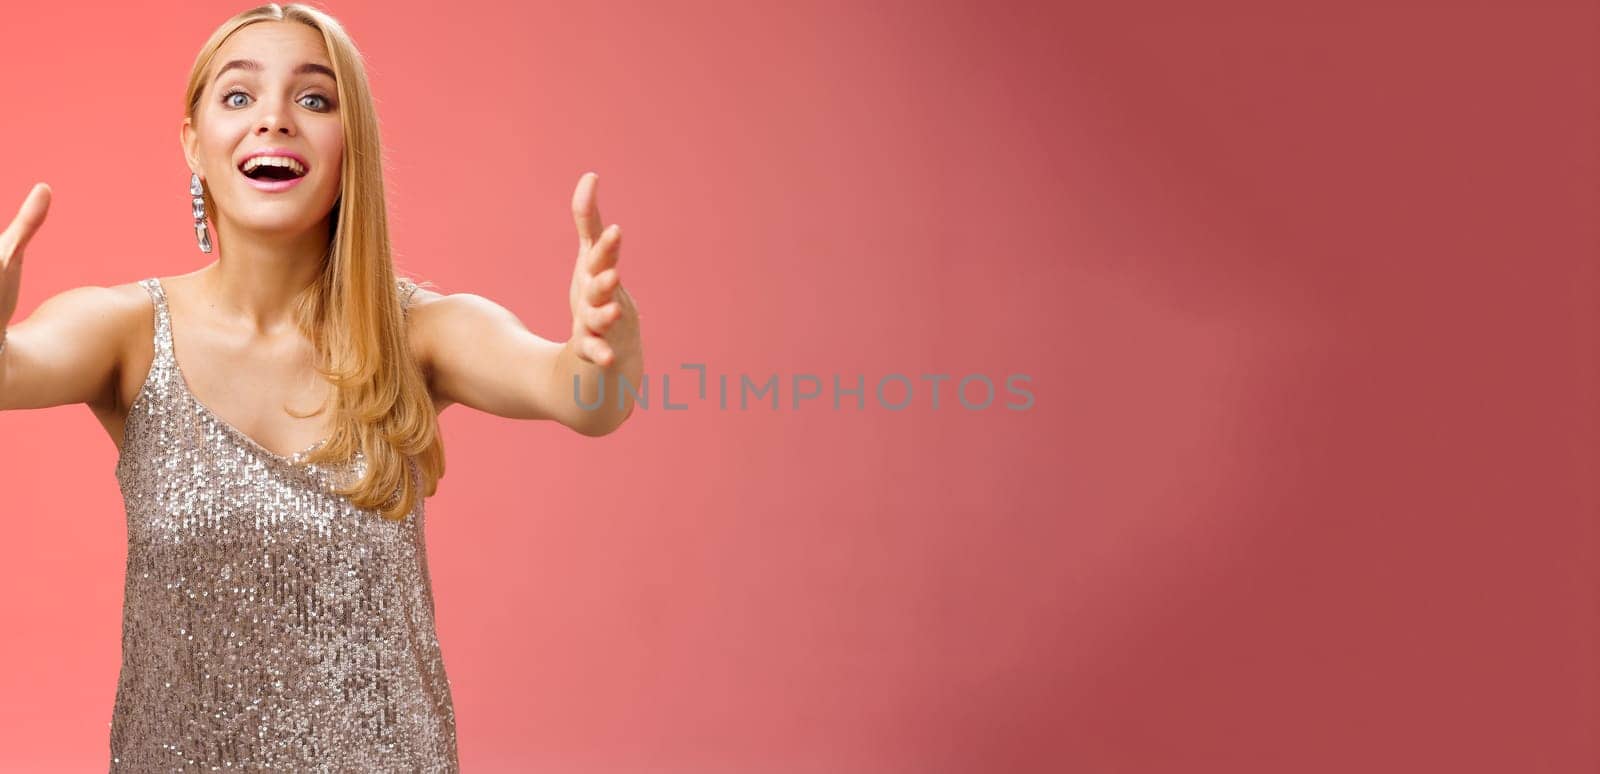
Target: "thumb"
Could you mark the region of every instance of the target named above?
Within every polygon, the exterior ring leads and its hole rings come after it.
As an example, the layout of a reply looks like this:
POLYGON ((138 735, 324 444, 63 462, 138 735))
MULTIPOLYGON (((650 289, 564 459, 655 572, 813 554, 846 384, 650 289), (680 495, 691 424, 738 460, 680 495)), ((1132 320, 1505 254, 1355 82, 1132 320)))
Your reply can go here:
POLYGON ((11 243, 13 252, 20 252, 25 249, 31 239, 45 220, 53 193, 46 183, 38 183, 32 189, 13 220, 4 233, 3 241, 11 243))
POLYGON ((572 202, 572 210, 579 238, 580 254, 588 249, 601 237, 602 223, 596 202, 597 173, 588 172, 581 176, 575 191, 572 202))

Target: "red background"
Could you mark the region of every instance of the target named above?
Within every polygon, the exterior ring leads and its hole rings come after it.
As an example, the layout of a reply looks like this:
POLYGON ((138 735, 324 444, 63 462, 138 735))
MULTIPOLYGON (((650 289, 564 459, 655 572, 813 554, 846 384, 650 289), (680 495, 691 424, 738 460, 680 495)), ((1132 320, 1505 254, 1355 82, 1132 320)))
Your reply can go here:
MULTIPOLYGON (((1593 3, 1297 2, 967 3, 456 3, 331 5, 365 51, 383 125, 397 262, 405 272, 503 303, 543 336, 563 336, 575 236, 567 205, 580 173, 597 169, 604 219, 624 225, 623 276, 644 312, 647 372, 675 376, 674 401, 689 397, 683 362, 705 363, 713 376, 819 374, 830 391, 803 408, 718 410, 714 396, 683 411, 640 410, 622 431, 599 440, 455 407, 443 414, 450 470, 427 507, 441 641, 456 697, 462 764, 470 772, 1594 772, 1596 491, 1597 13, 1593 3), (831 375, 873 383, 887 374, 1031 375, 1031 410, 963 410, 947 390, 934 411, 923 381, 911 409, 831 410, 831 375)), ((245 3, 8 6, 0 54, 0 198, 8 217, 33 181, 51 182, 56 203, 30 254, 17 321, 57 292, 197 269, 178 134, 186 72, 208 32, 245 3)), ((0 415, 0 770, 80 771, 103 768, 118 665, 125 530, 112 444, 86 408, 0 415)))

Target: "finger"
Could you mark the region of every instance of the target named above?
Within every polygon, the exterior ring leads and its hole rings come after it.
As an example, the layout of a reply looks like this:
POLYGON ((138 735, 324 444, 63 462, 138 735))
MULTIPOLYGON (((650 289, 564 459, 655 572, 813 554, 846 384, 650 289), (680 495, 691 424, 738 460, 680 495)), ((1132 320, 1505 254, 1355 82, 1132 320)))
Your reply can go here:
POLYGON ((583 335, 578 343, 578 354, 581 359, 601 365, 606 365, 610 362, 611 350, 602 339, 593 335, 583 335))
POLYGON ((22 204, 12 223, 8 226, 3 234, 3 241, 11 245, 14 252, 23 250, 44 221, 49 207, 52 192, 49 186, 40 182, 34 186, 22 204))
POLYGON ((572 201, 572 210, 579 238, 580 256, 600 238, 602 223, 597 204, 597 173, 587 172, 579 179, 572 201))
POLYGON ((585 325, 588 330, 597 335, 603 335, 620 316, 621 309, 619 304, 614 302, 599 306, 586 307, 584 311, 585 325))
POLYGON ((609 365, 612 358, 612 352, 609 346, 605 343, 603 339, 596 337, 587 337, 586 340, 591 361, 602 366, 609 365))
POLYGON ((614 266, 620 257, 621 233, 621 228, 619 224, 612 224, 602 233, 600 239, 589 249, 589 258, 585 268, 590 275, 597 275, 614 266))
POLYGON ((584 288, 584 299, 591 307, 597 307, 607 304, 613 300, 616 289, 619 285, 619 276, 617 268, 612 268, 591 279, 584 288))

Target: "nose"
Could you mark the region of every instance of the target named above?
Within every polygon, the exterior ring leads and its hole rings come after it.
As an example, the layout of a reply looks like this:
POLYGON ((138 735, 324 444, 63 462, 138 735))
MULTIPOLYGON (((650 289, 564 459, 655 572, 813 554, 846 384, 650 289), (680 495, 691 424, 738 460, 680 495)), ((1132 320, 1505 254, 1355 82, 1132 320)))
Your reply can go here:
POLYGON ((280 104, 271 107, 262 113, 255 128, 255 133, 259 136, 272 135, 293 136, 297 131, 288 115, 287 109, 280 104))
POLYGON ((291 126, 284 122, 280 122, 274 119, 268 119, 262 121, 256 130, 257 136, 263 136, 277 133, 276 134, 284 136, 293 136, 294 132, 291 126))

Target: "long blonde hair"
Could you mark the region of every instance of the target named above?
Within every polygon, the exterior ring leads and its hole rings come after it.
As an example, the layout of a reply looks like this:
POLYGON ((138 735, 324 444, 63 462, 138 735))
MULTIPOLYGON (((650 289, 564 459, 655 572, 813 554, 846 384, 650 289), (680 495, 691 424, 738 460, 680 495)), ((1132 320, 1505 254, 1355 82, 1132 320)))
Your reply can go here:
MULTIPOLYGON (((300 330, 315 344, 317 369, 332 383, 333 430, 327 442, 305 457, 303 463, 347 461, 359 449, 367 460, 365 476, 339 491, 359 507, 379 510, 384 518, 399 520, 409 514, 419 497, 433 496, 444 473, 444 453, 435 410, 422 370, 411 354, 407 339, 401 290, 415 284, 395 276, 387 223, 378 119, 360 53, 341 25, 325 12, 303 4, 270 4, 242 12, 221 25, 204 45, 194 63, 187 89, 186 116, 195 119, 213 58, 223 42, 243 26, 262 21, 288 21, 306 24, 320 33, 335 71, 345 146, 342 160, 340 194, 330 214, 330 245, 318 280, 295 300, 295 319, 300 330), (415 461, 416 475, 408 475, 409 461, 415 461)), ((205 195, 209 212, 215 212, 208 191, 205 195)))

